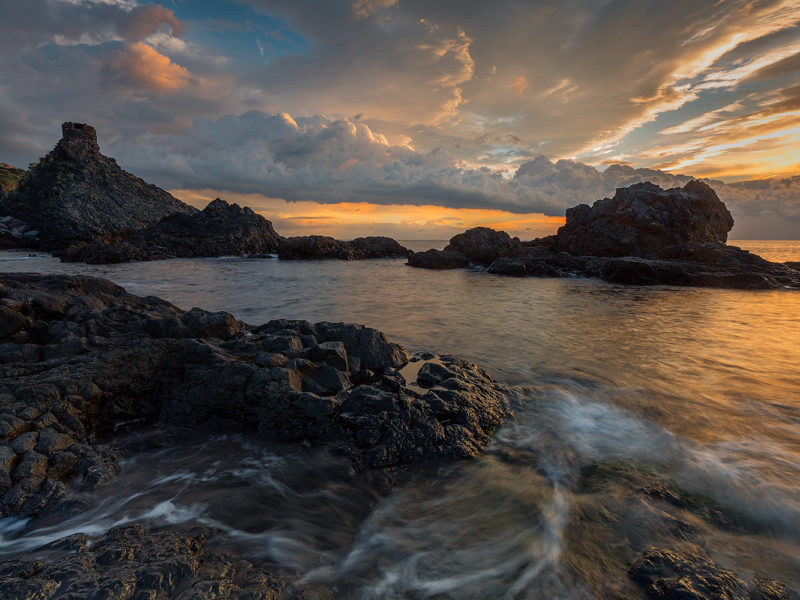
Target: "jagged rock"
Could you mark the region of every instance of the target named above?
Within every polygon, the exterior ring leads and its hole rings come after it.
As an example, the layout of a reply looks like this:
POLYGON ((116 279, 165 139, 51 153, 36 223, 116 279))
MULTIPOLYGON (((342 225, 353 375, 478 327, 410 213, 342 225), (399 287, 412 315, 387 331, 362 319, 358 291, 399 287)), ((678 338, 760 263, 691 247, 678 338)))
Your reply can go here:
POLYGON ((748 585, 734 573, 717 565, 699 545, 687 544, 680 548, 663 548, 649 547, 631 566, 629 573, 634 582, 640 586, 650 598, 668 600, 754 600, 758 598, 770 598, 789 599, 797 596, 780 582, 769 580, 756 580, 751 591, 748 585))
POLYGON ((157 223, 140 230, 121 243, 107 244, 99 241, 74 244, 59 254, 64 261, 95 263, 115 263, 136 260, 157 260, 169 258, 182 258, 243 255, 261 255, 277 252, 279 237, 269 221, 249 208, 229 203, 217 198, 199 212, 173 214, 164 218, 157 223))
POLYGON ((510 414, 518 395, 493 381, 483 369, 453 357, 440 357, 441 368, 420 366, 423 374, 435 369, 438 385, 423 393, 408 386, 399 370, 412 359, 403 348, 388 341, 381 332, 360 325, 278 320, 253 328, 223 312, 185 311, 155 297, 139 298, 108 281, 86 277, 1 274, 0 304, 19 317, 0 340, 0 415, 0 515, 33 515, 56 503, 71 485, 90 490, 117 476, 121 457, 115 449, 96 440, 111 434, 120 422, 138 420, 157 428, 254 429, 275 440, 322 443, 334 453, 348 457, 358 469, 391 469, 394 474, 416 465, 475 456, 488 440, 489 433, 510 414), (81 342, 77 351, 62 352, 67 340, 81 342))
POLYGON ((487 270, 491 274, 513 276, 566 277, 596 277, 612 283, 631 285, 667 285, 751 289, 800 289, 800 263, 772 263, 741 249, 724 244, 734 222, 724 205, 709 186, 699 181, 691 181, 682 188, 664 190, 648 182, 618 189, 613 199, 600 200, 592 206, 582 205, 567 210, 567 222, 556 235, 527 242, 520 242, 504 233, 484 228, 476 228, 454 237, 444 251, 431 250, 411 255, 409 266, 428 268, 459 268, 494 257, 487 270))
POLYGON ((0 214, 8 214, 27 222, 31 228, 39 231, 41 248, 48 250, 58 250, 80 241, 116 242, 136 231, 173 213, 194 213, 195 209, 178 200, 165 191, 121 169, 114 160, 101 154, 93 127, 85 124, 67 122, 62 125, 63 137, 54 148, 25 174, 14 191, 0 203, 0 214))
POLYGON ((0 564, 0 600, 41 599, 58 599, 107 600, 173 598, 242 598, 280 600, 297 600, 310 597, 333 598, 331 591, 321 585, 297 585, 298 574, 282 572, 267 564, 259 565, 216 549, 226 544, 226 536, 218 530, 191 523, 149 531, 134 523, 114 528, 93 541, 83 534, 72 535, 40 548, 52 558, 47 563, 32 556, 0 564))
POLYGON ((280 239, 277 250, 280 259, 330 259, 353 260, 376 258, 403 258, 409 255, 410 251, 391 238, 385 237, 369 237, 357 238, 351 241, 345 241, 337 240, 331 237, 314 235, 285 238, 280 239))
POLYGON ((566 224, 559 229, 555 242, 555 249, 579 256, 633 256, 647 258, 684 258, 683 247, 689 244, 724 244, 733 225, 733 219, 710 185, 694 180, 679 188, 665 190, 651 183, 642 183, 618 189, 614 197, 596 201, 591 207, 584 204, 566 210, 566 224))

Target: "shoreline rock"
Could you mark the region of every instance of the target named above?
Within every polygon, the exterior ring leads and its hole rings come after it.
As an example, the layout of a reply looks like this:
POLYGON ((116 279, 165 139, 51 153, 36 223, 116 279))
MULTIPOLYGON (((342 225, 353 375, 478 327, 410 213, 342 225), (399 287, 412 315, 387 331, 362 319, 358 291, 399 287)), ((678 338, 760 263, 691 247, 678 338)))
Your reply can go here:
POLYGON ((327 259, 358 260, 378 258, 407 258, 412 252, 399 244, 396 240, 386 237, 374 236, 357 238, 351 241, 344 241, 326 236, 311 235, 285 238, 280 238, 277 248, 278 257, 283 260, 327 259))
POLYGON ((616 284, 693 286, 738 289, 800 289, 800 265, 796 263, 774 263, 736 247, 726 245, 727 235, 733 225, 733 218, 711 188, 702 182, 691 181, 682 188, 664 190, 648 182, 618 189, 614 198, 596 201, 593 206, 581 205, 567 210, 567 222, 555 235, 526 242, 486 228, 473 228, 453 238, 443 251, 431 250, 409 256, 409 266, 433 269, 460 268, 475 264, 487 267, 488 273, 508 276, 567 277, 592 277, 616 284))
POLYGON ((110 436, 119 422, 140 419, 156 428, 233 429, 257 431, 268 439, 289 443, 304 442, 327 448, 332 454, 348 458, 358 471, 380 471, 390 480, 412 468, 476 456, 520 399, 519 392, 496 383, 482 368, 449 355, 433 360, 414 357, 376 330, 358 324, 277 320, 255 327, 242 323, 226 312, 184 311, 158 298, 133 296, 109 281, 87 277, 4 274, 0 276, 0 516, 33 515, 56 506, 71 485, 88 491, 117 476, 120 457, 110 436), (419 373, 406 372, 414 380, 407 381, 401 370, 410 363, 419 363, 419 373))

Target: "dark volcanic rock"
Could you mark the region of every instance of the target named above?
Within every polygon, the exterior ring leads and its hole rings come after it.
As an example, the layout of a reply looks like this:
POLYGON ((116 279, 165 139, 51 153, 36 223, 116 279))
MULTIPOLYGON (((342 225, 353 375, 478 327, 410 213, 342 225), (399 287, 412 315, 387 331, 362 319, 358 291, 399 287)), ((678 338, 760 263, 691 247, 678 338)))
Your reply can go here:
POLYGON ((488 273, 511 276, 568 277, 596 277, 612 283, 631 285, 663 285, 696 286, 743 289, 800 289, 800 263, 772 263, 741 249, 726 245, 727 233, 734 223, 730 214, 711 188, 702 182, 691 181, 682 188, 664 190, 652 184, 644 183, 618 189, 615 198, 600 200, 592 206, 582 205, 567 210, 567 224, 560 228, 557 235, 522 243, 504 233, 484 228, 476 228, 454 237, 444 251, 431 250, 410 256, 408 265, 434 269, 465 267, 470 263, 486 264, 489 259, 488 273))
POLYGON ((140 230, 121 243, 107 244, 100 242, 74 244, 60 254, 63 260, 93 263, 115 263, 136 260, 156 260, 168 258, 184 258, 241 255, 262 255, 276 252, 280 238, 273 228, 271 222, 246 207, 228 203, 218 198, 208 204, 203 211, 190 213, 178 213, 166 217, 157 223, 140 230))
POLYGON ((438 270, 463 268, 469 266, 470 262, 469 258, 463 254, 453 251, 432 249, 422 252, 416 252, 409 256, 408 263, 410 266, 438 270))
POLYGON ((147 531, 135 523, 113 528, 98 539, 89 540, 85 534, 75 534, 39 549, 52 557, 47 563, 33 556, 0 564, 0 600, 53 599, 107 600, 173 598, 194 599, 242 598, 272 600, 287 600, 307 598, 332 599, 334 594, 328 589, 318 585, 300 586, 295 584, 297 573, 282 573, 269 566, 256 566, 251 562, 215 549, 225 544, 226 536, 218 530, 189 523, 176 527, 147 531))
POLYGON ((524 247, 518 238, 511 238, 505 231, 498 231, 485 227, 477 227, 468 230, 451 238, 449 244, 444 250, 458 252, 468 257, 471 262, 487 265, 500 257, 515 257, 524 253, 524 247))
POLYGON ((734 573, 719 566, 698 546, 686 544, 684 548, 648 548, 635 562, 630 569, 630 576, 646 593, 650 598, 668 600, 699 600, 703 599, 736 600, 752 600, 763 598, 789 599, 797 597, 795 592, 787 588, 780 582, 760 579, 755 581, 750 591, 748 585, 734 573))
POLYGON ((524 254, 526 250, 518 238, 512 238, 505 232, 483 227, 476 227, 453 237, 445 248, 441 251, 433 249, 423 252, 414 253, 409 258, 408 265, 416 267, 434 269, 449 269, 465 267, 472 263, 483 265, 488 265, 500 257, 516 257, 524 254))
POLYGON ((314 235, 285 238, 280 239, 277 250, 280 259, 330 259, 353 260, 377 258, 403 258, 409 256, 410 251, 391 238, 385 237, 369 237, 357 238, 351 241, 345 241, 337 240, 331 237, 314 235))
POLYGON ((38 231, 33 229, 26 223, 14 217, 8 215, 0 217, 0 249, 29 248, 38 248, 40 241, 38 231))
POLYGON ((651 183, 642 183, 618 189, 614 197, 596 201, 592 206, 579 205, 566 211, 566 224, 559 229, 555 243, 555 249, 583 256, 634 256, 646 258, 684 258, 683 247, 689 244, 712 244, 723 245, 727 239, 727 234, 733 226, 733 219, 710 185, 697 181, 691 181, 683 187, 665 190, 651 183))
POLYGON ((415 465, 475 456, 488 440, 490 432, 510 414, 516 393, 494 382, 488 374, 476 366, 453 357, 441 357, 435 385, 426 391, 408 386, 400 370, 410 361, 408 353, 376 330, 358 325, 279 320, 252 328, 224 312, 184 311, 155 297, 140 298, 105 280, 83 277, 0 274, 0 516, 36 514, 62 497, 70 485, 89 490, 116 476, 121 457, 107 441, 119 422, 141 419, 157 427, 256 429, 269 438, 285 441, 305 441, 326 445, 332 452, 348 457, 358 469, 389 469, 393 473, 415 465))
POLYGON ((178 200, 165 191, 140 179, 121 169, 113 158, 103 157, 98 146, 94 127, 79 123, 63 123, 63 137, 49 154, 43 158, 22 178, 16 190, 0 203, 0 214, 8 214, 27 222, 30 227, 40 232, 41 248, 56 251, 78 241, 90 242, 95 240, 114 242, 173 213, 194 213, 195 209, 178 200))

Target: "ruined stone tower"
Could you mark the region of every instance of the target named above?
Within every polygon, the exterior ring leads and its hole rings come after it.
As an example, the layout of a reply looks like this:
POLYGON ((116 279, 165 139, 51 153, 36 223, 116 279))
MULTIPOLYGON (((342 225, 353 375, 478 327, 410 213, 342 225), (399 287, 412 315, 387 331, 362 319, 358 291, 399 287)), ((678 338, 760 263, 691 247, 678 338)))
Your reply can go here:
POLYGON ((59 143, 62 150, 71 158, 81 160, 87 158, 90 154, 99 153, 99 147, 97 141, 96 131, 94 127, 84 123, 64 122, 62 125, 62 138, 59 143))

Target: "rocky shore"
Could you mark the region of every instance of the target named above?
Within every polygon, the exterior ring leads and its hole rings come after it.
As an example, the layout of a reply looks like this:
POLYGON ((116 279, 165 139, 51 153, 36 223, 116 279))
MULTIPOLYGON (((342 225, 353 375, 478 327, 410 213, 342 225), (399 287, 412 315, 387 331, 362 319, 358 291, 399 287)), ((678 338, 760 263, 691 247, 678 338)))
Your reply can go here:
POLYGON ((431 250, 410 255, 409 266, 432 269, 450 269, 477 265, 486 267, 489 273, 513 276, 568 277, 592 277, 619 284, 697 286, 748 289, 800 289, 800 270, 795 263, 772 263, 737 247, 726 245, 727 235, 733 226, 733 219, 712 188, 700 181, 691 181, 682 188, 664 190, 653 184, 643 183, 619 189, 613 198, 600 200, 592 206, 580 205, 566 211, 566 223, 555 235, 526 242, 510 237, 507 233, 486 228, 474 228, 452 238, 444 251, 431 250))
POLYGON ((165 191, 121 169, 114 159, 101 154, 94 128, 87 124, 67 122, 62 125, 62 137, 53 150, 27 172, 0 163, 0 249, 33 248, 49 251, 64 261, 97 264, 199 257, 279 255, 281 259, 333 259, 406 258, 411 252, 390 238, 370 237, 347 241, 321 236, 284 238, 276 233, 271 222, 250 209, 217 198, 200 211, 184 203, 165 191))

